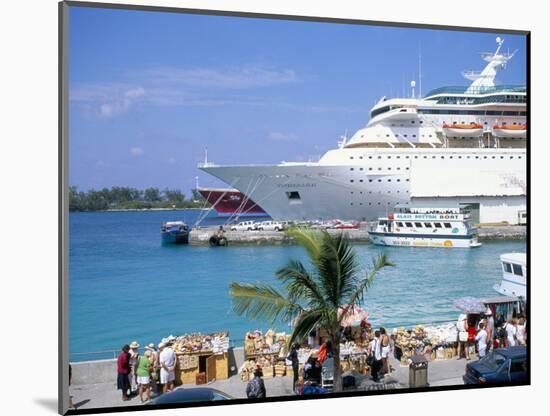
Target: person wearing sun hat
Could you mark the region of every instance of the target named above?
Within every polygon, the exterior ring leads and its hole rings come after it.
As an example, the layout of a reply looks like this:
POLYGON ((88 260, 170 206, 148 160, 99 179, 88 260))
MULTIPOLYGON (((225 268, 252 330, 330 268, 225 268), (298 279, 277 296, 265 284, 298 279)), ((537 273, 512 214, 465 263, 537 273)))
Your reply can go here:
POLYGON ((166 393, 168 390, 173 391, 174 387, 175 376, 176 360, 176 354, 169 345, 166 345, 163 341, 159 345, 160 354, 159 358, 160 366, 160 383, 163 387, 163 393, 166 393))
POLYGON ((129 345, 130 349, 130 359, 129 359, 131 371, 131 375, 130 379, 132 383, 132 392, 136 394, 138 389, 137 374, 137 368, 139 357, 139 350, 140 344, 136 341, 134 341, 129 345))
POLYGON ((159 353, 154 343, 147 344, 146 350, 151 352, 151 360, 153 364, 152 369, 151 376, 151 380, 153 387, 155 393, 158 393, 159 389, 158 387, 160 367, 159 360, 159 353))

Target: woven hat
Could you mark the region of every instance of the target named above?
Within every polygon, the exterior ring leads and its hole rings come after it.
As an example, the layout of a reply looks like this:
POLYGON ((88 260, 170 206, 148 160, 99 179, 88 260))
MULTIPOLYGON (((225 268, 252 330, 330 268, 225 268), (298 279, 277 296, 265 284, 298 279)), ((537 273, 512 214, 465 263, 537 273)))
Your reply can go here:
POLYGON ((138 341, 134 341, 130 344, 130 348, 133 349, 138 348, 140 347, 139 343, 136 342, 138 341))

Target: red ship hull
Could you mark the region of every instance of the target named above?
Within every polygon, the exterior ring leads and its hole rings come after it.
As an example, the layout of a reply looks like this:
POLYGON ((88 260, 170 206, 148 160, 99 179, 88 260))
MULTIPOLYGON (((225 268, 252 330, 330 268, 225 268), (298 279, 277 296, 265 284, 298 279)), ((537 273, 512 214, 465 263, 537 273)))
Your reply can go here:
POLYGON ((247 197, 236 189, 210 188, 199 188, 198 191, 211 205, 213 205, 219 216, 224 216, 239 215, 240 217, 245 216, 267 216, 268 214, 258 205, 253 200, 245 198, 247 197))

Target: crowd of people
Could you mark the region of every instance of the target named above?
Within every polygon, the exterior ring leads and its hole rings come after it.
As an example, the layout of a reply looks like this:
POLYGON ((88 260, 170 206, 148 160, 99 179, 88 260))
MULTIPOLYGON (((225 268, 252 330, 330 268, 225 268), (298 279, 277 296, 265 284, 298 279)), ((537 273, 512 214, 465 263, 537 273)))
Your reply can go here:
POLYGON ((175 338, 173 339, 166 339, 157 345, 152 343, 146 346, 145 351, 142 356, 139 352, 140 345, 135 341, 129 344, 123 346, 117 361, 117 388, 122 391, 122 401, 128 401, 133 396, 139 395, 141 402, 144 403, 151 400, 151 392, 153 391, 157 394, 165 393, 174 389, 176 362, 176 355, 172 347, 175 338))
POLYGON ((479 358, 484 357, 487 353, 496 348, 511 347, 519 345, 526 345, 526 321, 525 317, 511 318, 500 325, 495 325, 495 320, 489 307, 480 321, 468 318, 465 314, 460 315, 457 322, 458 338, 458 359, 464 358, 467 360, 471 360, 471 354, 477 351, 479 358))

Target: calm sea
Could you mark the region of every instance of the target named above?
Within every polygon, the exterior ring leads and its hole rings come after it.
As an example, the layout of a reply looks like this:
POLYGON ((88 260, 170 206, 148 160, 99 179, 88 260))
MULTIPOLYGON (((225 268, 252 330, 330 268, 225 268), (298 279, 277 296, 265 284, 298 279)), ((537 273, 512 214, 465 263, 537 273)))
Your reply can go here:
MULTIPOLYGON (((72 361, 114 357, 113 353, 81 354, 90 352, 117 351, 124 344, 136 340, 142 345, 155 342, 170 334, 178 335, 191 332, 211 332, 227 330, 238 345, 248 330, 269 328, 269 323, 249 321, 232 313, 228 285, 230 281, 274 282, 274 271, 291 259, 306 259, 305 253, 299 246, 235 246, 212 248, 186 245, 174 246, 161 246, 159 225, 166 220, 184 220, 193 225, 199 211, 179 211, 70 213, 70 357, 72 361)), ((525 241, 491 241, 476 249, 424 249, 383 247, 361 244, 355 246, 361 265, 368 271, 373 258, 383 251, 398 266, 382 270, 368 292, 365 303, 373 324, 389 328, 456 319, 458 312, 453 306, 453 300, 462 296, 489 296, 497 294, 491 289, 500 277, 499 255, 504 252, 525 251, 525 241)), ((210 215, 202 224, 219 224, 225 221, 210 215)), ((288 324, 278 323, 276 330, 288 331, 288 324)))

